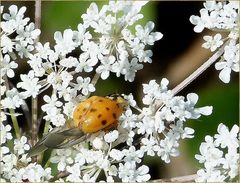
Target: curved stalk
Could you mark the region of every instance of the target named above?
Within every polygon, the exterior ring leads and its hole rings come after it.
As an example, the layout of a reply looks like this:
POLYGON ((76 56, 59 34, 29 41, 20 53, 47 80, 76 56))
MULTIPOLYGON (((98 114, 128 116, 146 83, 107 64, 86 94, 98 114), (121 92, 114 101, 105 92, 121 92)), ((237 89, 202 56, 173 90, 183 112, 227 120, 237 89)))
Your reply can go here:
POLYGON ((200 75, 208 68, 217 60, 219 59, 224 52, 224 47, 225 49, 226 44, 228 44, 228 40, 217 52, 213 55, 203 64, 195 71, 189 76, 174 88, 173 87, 172 93, 173 91, 173 95, 175 95, 182 90, 194 80, 200 75))

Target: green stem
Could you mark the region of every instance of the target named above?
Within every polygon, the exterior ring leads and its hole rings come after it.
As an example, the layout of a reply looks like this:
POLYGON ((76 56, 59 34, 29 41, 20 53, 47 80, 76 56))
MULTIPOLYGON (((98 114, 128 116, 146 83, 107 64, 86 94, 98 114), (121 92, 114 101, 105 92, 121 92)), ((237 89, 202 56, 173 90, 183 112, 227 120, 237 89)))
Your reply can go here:
POLYGON ((46 121, 44 127, 43 136, 47 134, 49 129, 50 121, 46 121))
POLYGON ((37 118, 37 112, 38 102, 37 98, 32 98, 32 145, 34 146, 36 144, 37 140, 38 129, 37 118))
POLYGON ((11 117, 13 124, 13 125, 15 132, 17 138, 20 138, 20 130, 17 119, 15 115, 15 110, 13 109, 9 109, 11 117))

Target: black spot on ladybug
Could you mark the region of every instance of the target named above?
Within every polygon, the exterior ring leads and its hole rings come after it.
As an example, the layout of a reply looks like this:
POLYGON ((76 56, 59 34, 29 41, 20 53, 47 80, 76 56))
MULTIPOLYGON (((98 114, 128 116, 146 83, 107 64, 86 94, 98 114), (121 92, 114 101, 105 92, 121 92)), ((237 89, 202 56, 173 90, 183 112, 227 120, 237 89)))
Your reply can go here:
POLYGON ((99 102, 103 102, 102 98, 101 100, 100 98, 99 102))
POLYGON ((103 116, 100 114, 96 117, 101 118, 103 116))
POLYGON ((106 106, 106 110, 109 111, 111 109, 107 107, 106 106))
POLYGON ((116 113, 114 113, 112 114, 114 119, 116 119, 117 118, 116 113))
POLYGON ((107 121, 105 120, 103 120, 101 121, 102 125, 106 125, 107 121))
POLYGON ((91 111, 89 112, 96 112, 98 110, 93 108, 89 110, 91 111))

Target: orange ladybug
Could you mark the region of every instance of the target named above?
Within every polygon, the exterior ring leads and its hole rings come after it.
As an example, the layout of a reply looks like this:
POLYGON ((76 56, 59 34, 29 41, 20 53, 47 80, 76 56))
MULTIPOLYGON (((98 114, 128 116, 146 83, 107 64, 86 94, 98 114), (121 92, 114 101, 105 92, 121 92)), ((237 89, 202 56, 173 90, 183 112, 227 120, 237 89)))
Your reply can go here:
POLYGON ((74 110, 73 115, 73 120, 69 121, 64 127, 55 128, 41 139, 28 153, 28 156, 33 156, 38 154, 48 148, 66 148, 74 145, 83 141, 87 138, 89 134, 103 130, 107 131, 117 126, 119 118, 125 109, 127 105, 126 100, 122 97, 118 95, 112 95, 108 97, 93 96, 78 104, 74 110))
POLYGON ((103 129, 108 129, 112 127, 117 126, 118 119, 122 113, 124 109, 124 105, 125 101, 122 97, 117 97, 116 99, 112 99, 105 97, 95 96, 93 96, 88 99, 78 104, 73 113, 73 119, 75 127, 77 127, 85 133, 91 133, 96 132, 103 129))

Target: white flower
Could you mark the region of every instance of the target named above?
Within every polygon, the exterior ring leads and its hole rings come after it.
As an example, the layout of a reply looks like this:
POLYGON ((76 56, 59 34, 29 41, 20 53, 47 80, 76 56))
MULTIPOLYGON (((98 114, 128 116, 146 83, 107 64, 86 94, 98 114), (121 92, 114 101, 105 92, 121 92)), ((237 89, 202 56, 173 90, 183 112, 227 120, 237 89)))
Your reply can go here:
POLYGON ((157 153, 161 158, 161 159, 167 163, 170 163, 170 156, 171 156, 175 157, 179 155, 179 151, 175 148, 179 146, 178 145, 177 141, 174 140, 176 139, 171 139, 168 137, 164 138, 166 139, 160 141, 160 148, 157 153))
POLYGON ((118 138, 119 134, 120 133, 116 130, 112 131, 108 133, 104 136, 104 140, 108 143, 112 143, 113 142, 118 138))
POLYGON ((19 93, 18 92, 16 88, 12 88, 14 89, 8 90, 6 92, 6 96, 5 98, 1 100, 1 103, 4 108, 9 108, 14 109, 20 107, 20 105, 22 105, 24 103, 22 95, 19 93))
POLYGON ((227 146, 229 149, 230 150, 239 146, 239 142, 237 138, 239 131, 239 127, 236 125, 233 126, 230 132, 228 128, 223 123, 219 123, 217 131, 219 133, 214 135, 215 140, 216 138, 215 143, 218 147, 219 144, 221 148, 225 148, 227 146))
POLYGON ((121 124, 122 127, 128 129, 128 128, 132 128, 136 127, 137 117, 137 115, 133 114, 132 110, 128 109, 127 111, 120 116, 121 124))
POLYGON ((14 43, 9 37, 4 34, 2 36, 1 34, 0 42, 1 40, 1 45, 0 45, 2 49, 2 51, 1 49, 2 53, 7 53, 7 52, 11 53, 12 52, 14 47, 14 43))
POLYGON ((35 29, 35 27, 34 23, 30 23, 30 24, 26 26, 23 28, 17 30, 17 34, 19 35, 16 36, 16 40, 21 41, 25 41, 29 44, 33 44, 35 39, 40 35, 40 31, 39 29, 35 29))
POLYGON ((70 174, 71 175, 68 175, 66 179, 67 181, 76 182, 82 182, 81 178, 80 177, 81 170, 80 169, 81 167, 82 166, 77 163, 76 163, 72 166, 67 166, 66 169, 70 174))
POLYGON ((126 162, 124 165, 121 162, 119 165, 119 176, 122 180, 124 182, 141 182, 148 181, 150 179, 150 175, 148 174, 149 170, 149 168, 147 166, 143 165, 137 169, 135 163, 126 162))
POLYGON ((216 34, 214 37, 210 36, 204 36, 203 38, 206 42, 201 46, 207 49, 211 48, 210 49, 212 53, 213 52, 223 44, 223 41, 221 40, 222 38, 221 34, 217 33, 219 34, 216 34))
POLYGON ((216 148, 213 141, 213 138, 209 136, 206 136, 205 139, 206 143, 202 143, 200 146, 200 151, 201 155, 195 155, 195 157, 200 163, 204 163, 205 167, 209 168, 218 165, 220 158, 222 158, 223 152, 216 148))
POLYGON ((52 176, 51 175, 51 168, 47 168, 44 170, 41 165, 39 165, 35 163, 32 163, 28 165, 25 169, 25 171, 23 175, 23 180, 28 180, 30 182, 40 182, 45 180, 49 180, 52 176))
POLYGON ((159 32, 151 33, 151 31, 152 31, 154 27, 154 23, 151 21, 150 21, 145 25, 144 29, 141 25, 138 25, 135 27, 136 31, 136 35, 144 44, 153 45, 155 41, 159 40, 164 36, 159 32))
POLYGON ((234 179, 239 174, 238 169, 239 171, 240 154, 235 152, 231 152, 233 151, 229 149, 230 152, 226 154, 225 153, 225 158, 222 158, 220 161, 220 162, 222 165, 223 169, 228 171, 228 175, 230 176, 230 179, 234 179))
POLYGON ((204 9, 201 9, 200 12, 200 16, 201 17, 192 15, 190 18, 190 22, 195 25, 197 26, 194 27, 194 31, 198 33, 202 32, 204 28, 208 26, 208 27, 212 27, 212 23, 210 18, 208 14, 208 11, 204 9))
POLYGON ((91 72, 93 70, 93 66, 95 66, 98 62, 98 60, 96 59, 88 59, 88 56, 87 56, 83 54, 82 53, 79 57, 79 62, 76 67, 75 71, 78 72, 91 72))
POLYGON ((60 65, 62 65, 64 67, 71 68, 77 66, 78 62, 76 58, 72 57, 67 57, 69 58, 65 58, 61 60, 60 61, 60 65))
POLYGON ((95 90, 95 88, 93 84, 89 82, 92 80, 88 77, 86 78, 82 78, 80 75, 76 80, 77 80, 77 84, 75 85, 75 89, 77 90, 81 90, 82 94, 84 95, 88 95, 89 92, 94 92, 95 90))
POLYGON ((200 182, 205 181, 209 182, 216 181, 221 181, 219 182, 228 181, 233 181, 236 176, 238 175, 238 171, 240 159, 240 155, 238 151, 239 145, 239 141, 238 137, 239 127, 235 124, 230 132, 224 124, 220 123, 218 127, 218 133, 220 134, 215 134, 214 137, 208 136, 205 137, 205 142, 201 143, 200 147, 200 151, 201 155, 195 155, 195 157, 200 163, 204 163, 204 168, 199 170, 198 169, 196 181, 200 182))
POLYGON ((14 142, 14 151, 19 155, 23 154, 24 152, 30 149, 30 147, 27 143, 27 138, 24 136, 22 136, 21 139, 15 139, 14 142))
POLYGON ((74 38, 77 45, 81 45, 82 41, 84 40, 88 40, 92 38, 92 35, 88 32, 86 32, 86 29, 83 24, 79 23, 81 24, 78 24, 78 28, 77 26, 78 31, 75 31, 74 34, 74 38))
POLYGON ((112 70, 112 65, 115 61, 115 57, 113 56, 109 56, 111 57, 104 57, 101 61, 101 65, 97 67, 96 72, 100 74, 101 74, 101 78, 104 80, 108 78, 110 74, 111 68, 112 70))
POLYGON ((1 142, 0 140, 1 144, 4 144, 6 142, 7 138, 8 140, 12 139, 12 135, 10 131, 11 131, 11 126, 9 125, 4 126, 2 122, 0 125, 1 125, 1 129, 0 127, 1 133, 1 142))
POLYGON ((14 77, 15 74, 13 70, 14 69, 18 67, 18 64, 13 61, 10 61, 10 56, 7 54, 6 54, 3 59, 2 61, 1 59, 0 66, 1 76, 5 76, 3 75, 7 74, 7 76, 11 78, 14 77))
POLYGON ((58 31, 54 33, 54 38, 56 42, 56 44, 54 48, 55 48, 56 52, 61 54, 64 55, 65 55, 75 49, 75 43, 73 41, 73 31, 70 29, 66 29, 65 31, 64 29, 63 35, 58 31))
POLYGON ((51 43, 47 42, 43 45, 43 44, 39 42, 37 43, 36 43, 35 47, 37 51, 37 56, 38 54, 41 58, 46 59, 47 59, 49 55, 53 54, 53 50, 51 50, 49 44, 51 43))
POLYGON ((91 3, 88 9, 87 8, 87 13, 82 15, 81 18, 83 19, 84 25, 83 23, 84 27, 88 28, 86 27, 90 26, 94 26, 96 23, 96 22, 99 18, 99 17, 105 13, 105 9, 103 9, 103 10, 99 12, 98 8, 96 4, 97 3, 91 3))
POLYGON ((29 44, 25 41, 21 41, 16 43, 16 48, 15 46, 17 53, 18 51, 18 56, 19 54, 20 58, 23 58, 23 56, 27 58, 29 58, 31 56, 31 52, 34 50, 34 46, 30 45, 27 45, 29 44))
POLYGON ((138 63, 138 62, 137 58, 133 58, 130 63, 129 68, 128 66, 126 70, 125 79, 126 81, 130 81, 130 82, 134 81, 135 75, 135 74, 137 71, 142 69, 143 67, 143 65, 138 63))
POLYGON ((64 104, 66 105, 63 106, 63 113, 70 117, 72 116, 73 110, 75 106, 76 105, 72 102, 68 102, 64 104))
POLYGON ((229 45, 226 45, 224 49, 225 51, 222 59, 218 62, 215 65, 216 70, 221 70, 221 72, 219 74, 219 78, 225 83, 229 83, 230 81, 230 75, 232 70, 236 72, 239 72, 239 44, 236 44, 235 41, 230 41, 229 45))
POLYGON ((111 158, 113 158, 115 160, 119 161, 124 157, 124 153, 123 155, 122 151, 116 149, 112 149, 109 154, 111 158))
POLYGON ((53 95, 50 97, 46 95, 43 97, 44 101, 48 104, 45 104, 41 107, 43 111, 47 112, 48 113, 54 112, 53 111, 57 108, 62 106, 62 102, 58 101, 58 97, 57 99, 56 95, 53 95))
POLYGON ((62 115, 58 109, 56 112, 57 113, 52 113, 51 115, 51 113, 46 116, 44 116, 44 119, 52 121, 50 122, 57 127, 59 126, 63 126, 65 124, 66 120, 63 114, 62 115))
POLYGON ((147 152, 147 155, 152 156, 156 155, 155 154, 154 151, 154 147, 156 144, 156 142, 154 138, 150 137, 150 139, 144 138, 141 139, 142 144, 141 149, 142 151, 147 152))
POLYGON ((195 180, 197 182, 223 182, 225 178, 225 176, 220 174, 222 173, 218 170, 206 169, 207 170, 201 169, 197 171, 197 176, 195 180))
POLYGON ((141 150, 135 150, 137 149, 133 146, 130 146, 129 149, 125 149, 122 151, 125 157, 124 156, 124 161, 127 162, 133 162, 140 163, 141 161, 142 156, 143 158, 144 152, 141 150))
POLYGON ((71 165, 74 161, 72 157, 71 157, 73 152, 72 151, 71 149, 65 149, 67 150, 59 149, 55 151, 55 155, 50 158, 50 161, 53 163, 58 163, 57 168, 60 171, 64 171, 66 166, 69 165, 71 165))
POLYGON ((9 15, 8 13, 4 13, 2 16, 4 20, 6 20, 5 24, 6 23, 10 23, 12 27, 10 28, 12 29, 7 29, 12 31, 6 31, 6 28, 5 30, 4 28, 7 26, 3 26, 3 30, 10 34, 16 29, 21 28, 27 24, 27 22, 31 19, 27 18, 24 18, 24 14, 26 10, 26 8, 25 6, 21 7, 18 11, 18 7, 15 5, 11 5, 9 8, 9 15))
POLYGON ((30 61, 29 59, 27 62, 33 70, 35 75, 35 76, 39 77, 43 76, 45 72, 45 68, 43 66, 43 62, 41 58, 42 57, 40 57, 36 55, 33 55, 29 56, 30 61))
POLYGON ((6 154, 2 160, 1 165, 1 171, 5 172, 5 173, 9 174, 13 173, 10 171, 14 168, 13 167, 17 165, 17 159, 16 155, 12 154, 7 154, 7 156, 6 154))
POLYGON ((38 94, 41 87, 42 86, 38 84, 38 82, 39 78, 35 78, 34 75, 34 71, 31 70, 27 75, 25 74, 21 74, 20 77, 22 81, 17 84, 17 87, 20 88, 27 90, 23 92, 22 91, 22 95, 26 98, 31 96, 35 98, 38 94))
POLYGON ((93 146, 97 149, 101 149, 103 146, 103 142, 100 138, 96 137, 92 142, 93 146))
POLYGON ((155 121, 153 117, 154 116, 144 116, 142 120, 142 122, 139 122, 135 125, 139 128, 138 129, 137 133, 140 134, 145 134, 145 133, 150 135, 151 134, 155 131, 155 121))
POLYGON ((20 159, 18 160, 26 164, 29 164, 27 163, 31 162, 31 157, 28 157, 27 154, 22 154, 20 159))

